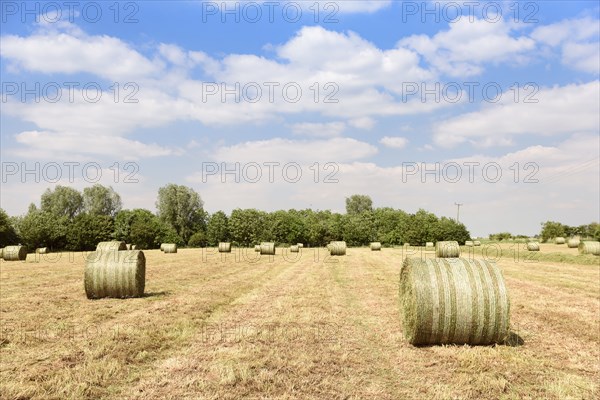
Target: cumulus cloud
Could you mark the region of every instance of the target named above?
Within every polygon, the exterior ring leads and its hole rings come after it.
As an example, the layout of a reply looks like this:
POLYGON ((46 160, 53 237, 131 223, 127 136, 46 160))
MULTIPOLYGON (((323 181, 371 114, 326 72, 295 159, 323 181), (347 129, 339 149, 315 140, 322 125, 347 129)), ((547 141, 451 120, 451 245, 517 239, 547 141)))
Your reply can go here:
POLYGON ((382 144, 387 147, 399 149, 405 148, 408 143, 408 139, 404 137, 394 137, 386 136, 378 141, 382 144))

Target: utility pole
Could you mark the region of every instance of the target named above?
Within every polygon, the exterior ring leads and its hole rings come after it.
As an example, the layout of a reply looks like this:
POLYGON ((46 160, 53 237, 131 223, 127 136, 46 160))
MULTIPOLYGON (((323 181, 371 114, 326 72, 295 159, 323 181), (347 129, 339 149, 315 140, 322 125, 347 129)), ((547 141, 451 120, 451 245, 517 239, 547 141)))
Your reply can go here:
POLYGON ((460 206, 464 205, 462 204, 464 203, 454 203, 457 207, 457 216, 456 220, 457 224, 459 222, 459 218, 460 206))

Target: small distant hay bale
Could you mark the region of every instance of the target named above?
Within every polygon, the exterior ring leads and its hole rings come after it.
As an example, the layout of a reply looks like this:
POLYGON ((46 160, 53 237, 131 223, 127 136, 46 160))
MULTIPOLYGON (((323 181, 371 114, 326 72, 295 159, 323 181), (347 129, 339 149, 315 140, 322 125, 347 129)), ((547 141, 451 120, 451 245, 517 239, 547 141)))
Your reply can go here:
POLYGON ((347 247, 345 241, 335 241, 330 244, 330 255, 333 256, 342 256, 346 255, 346 251, 347 247))
POLYGON ((126 250, 132 250, 131 246, 133 245, 129 244, 126 244, 126 250))
POLYGON ((40 257, 38 253, 29 253, 31 254, 27 254, 25 260, 26 263, 39 263, 40 261, 40 257))
POLYGON ((404 246, 409 247, 410 247, 410 243, 404 243, 404 246))
POLYGON ((576 238, 572 238, 568 240, 567 243, 568 248, 578 248, 580 243, 580 239, 576 238))
POLYGON ((465 246, 469 247, 473 247, 474 245, 474 241, 465 241, 465 246))
POLYGON ((484 345, 503 342, 507 339, 509 332, 510 300, 501 272, 494 262, 462 258, 442 259, 405 258, 400 274, 400 299, 404 336, 413 345, 441 344, 459 344, 484 345))
POLYGON ((457 241, 440 241, 436 243, 436 257, 441 258, 456 258, 460 256, 460 247, 457 241))
POLYGON ((434 243, 432 242, 426 242, 425 246, 425 250, 434 250, 434 243))
POLYGON ((477 240, 475 241, 473 241, 473 245, 476 246, 481 246, 481 241, 477 240))
POLYGON ((177 253, 177 244, 171 243, 165 243, 163 249, 163 250, 165 254, 170 253, 177 253))
POLYGON ((133 245, 132 243, 131 248, 131 250, 136 250, 137 249, 137 245, 133 245))
POLYGON ((565 244, 566 241, 564 237, 556 237, 555 240, 555 244, 565 244))
POLYGON ((299 248, 303 248, 304 247, 303 243, 297 243, 297 245, 299 248))
POLYGON ((220 242, 218 246, 218 249, 219 253, 231 253, 231 243, 229 242, 220 242))
POLYGON ((298 253, 300 249, 298 245, 291 245, 290 248, 290 252, 294 253, 298 253))
POLYGON ((528 242, 526 246, 528 251, 540 251, 540 247, 539 242, 528 242))
POLYGON ((127 250, 123 251, 114 251, 94 252, 89 254, 87 258, 84 276, 84 284, 86 295, 88 299, 141 297, 144 293, 145 283, 145 274, 146 260, 143 252, 138 250, 127 250))
POLYGON ((275 243, 271 242, 264 242, 260 244, 260 254, 263 255, 274 255, 276 254, 276 250, 275 243))
POLYGON ((47 254, 49 253, 49 249, 46 247, 42 247, 44 248, 37 248, 35 252, 37 254, 47 254))
POLYGON ((27 248, 24 246, 6 246, 3 250, 3 259, 6 261, 22 261, 26 259, 27 255, 27 248))
POLYGON ((98 243, 96 250, 97 252, 102 251, 120 251, 127 250, 126 243, 123 241, 105 241, 107 242, 102 242, 98 243))
POLYGON ((161 251, 165 251, 164 250, 165 243, 161 243, 160 248, 161 251))
POLYGON ((255 245, 254 247, 254 251, 256 252, 260 252, 260 245, 255 245))
POLYGON ((380 242, 372 242, 371 241, 370 246, 371 251, 381 251, 381 248, 382 246, 380 242))
POLYGON ((590 254, 598 256, 600 256, 600 242, 598 241, 581 241, 578 247, 579 249, 579 253, 582 254, 590 254))

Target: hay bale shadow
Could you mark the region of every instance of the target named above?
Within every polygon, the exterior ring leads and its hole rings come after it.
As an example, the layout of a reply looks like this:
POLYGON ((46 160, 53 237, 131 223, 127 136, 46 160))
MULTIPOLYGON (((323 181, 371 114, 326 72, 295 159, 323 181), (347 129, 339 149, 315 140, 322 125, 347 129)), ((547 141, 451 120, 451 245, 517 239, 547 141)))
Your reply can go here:
POLYGON ((519 347, 525 344, 524 339, 515 332, 511 330, 505 342, 506 345, 512 347, 519 347))
POLYGON ((161 297, 170 295, 173 293, 170 291, 160 291, 158 292, 150 292, 144 293, 143 298, 150 297, 161 297))

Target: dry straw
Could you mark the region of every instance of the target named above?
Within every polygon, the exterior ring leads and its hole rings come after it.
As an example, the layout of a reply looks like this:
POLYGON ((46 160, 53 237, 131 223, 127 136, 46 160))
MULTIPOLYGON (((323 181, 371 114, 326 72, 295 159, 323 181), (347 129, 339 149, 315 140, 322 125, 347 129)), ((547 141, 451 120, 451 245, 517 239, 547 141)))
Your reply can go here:
POLYGON ((555 240, 555 244, 565 244, 566 241, 564 237, 556 237, 555 240))
POLYGON ((230 253, 231 251, 231 243, 229 242, 220 242, 218 245, 218 251, 221 253, 230 253))
POLYGON ((48 248, 46 247, 42 247, 44 248, 37 248, 35 252, 37 254, 48 254, 49 252, 48 248))
POLYGON ((582 254, 594 254, 592 255, 600 256, 600 242, 598 241, 582 241, 579 245, 579 253, 582 254))
POLYGON ((177 245, 175 244, 169 243, 165 243, 163 249, 163 250, 165 254, 170 253, 177 253, 177 245))
POLYGON ((331 256, 342 256, 346 255, 346 251, 347 247, 345 241, 332 241, 330 245, 329 251, 331 256))
POLYGON ((126 243, 122 241, 108 241, 106 242, 102 242, 98 243, 96 250, 97 252, 100 251, 118 251, 127 250, 126 245, 126 243))
POLYGON ((263 255, 275 255, 276 253, 275 243, 271 242, 262 242, 260 246, 260 254, 263 255))
POLYGON ((254 247, 254 251, 256 252, 260 252, 260 245, 255 245, 254 247))
POLYGON ((27 254, 25 260, 26 263, 38 263, 40 262, 40 258, 39 254, 35 253, 29 253, 31 254, 27 254))
POLYGON ((123 251, 116 251, 94 252, 88 255, 85 269, 84 280, 85 291, 88 299, 95 299, 108 297, 113 298, 142 297, 144 293, 145 281, 145 268, 146 260, 143 252, 136 250, 127 250, 123 251))
POLYGON ((294 253, 298 253, 300 249, 298 245, 291 245, 290 248, 290 252, 294 253))
POLYGON ((3 249, 3 259, 6 261, 22 261, 26 259, 27 255, 27 248, 24 246, 8 246, 3 249))
POLYGON ((580 239, 578 238, 572 238, 568 240, 567 243, 568 248, 578 248, 580 243, 580 239))
POLYGON ((540 251, 540 246, 538 242, 528 242, 527 245, 527 250, 530 251, 540 251))
POLYGON ((473 247, 474 245, 474 241, 465 241, 465 246, 469 247, 473 247))
POLYGON ((436 243, 436 257, 443 258, 455 258, 460 256, 460 247, 457 241, 440 241, 436 243))
POLYGON ((380 251, 382 246, 380 242, 372 242, 371 241, 370 246, 371 251, 380 251))
POLYGON ((481 246, 481 241, 476 240, 478 241, 473 241, 473 245, 476 246, 481 246))
POLYGON ((440 344, 460 344, 483 345, 504 342, 508 336, 510 305, 509 298, 502 274, 495 263, 484 260, 475 260, 463 258, 443 259, 424 259, 406 257, 400 273, 400 299, 404 336, 413 345, 440 344))

